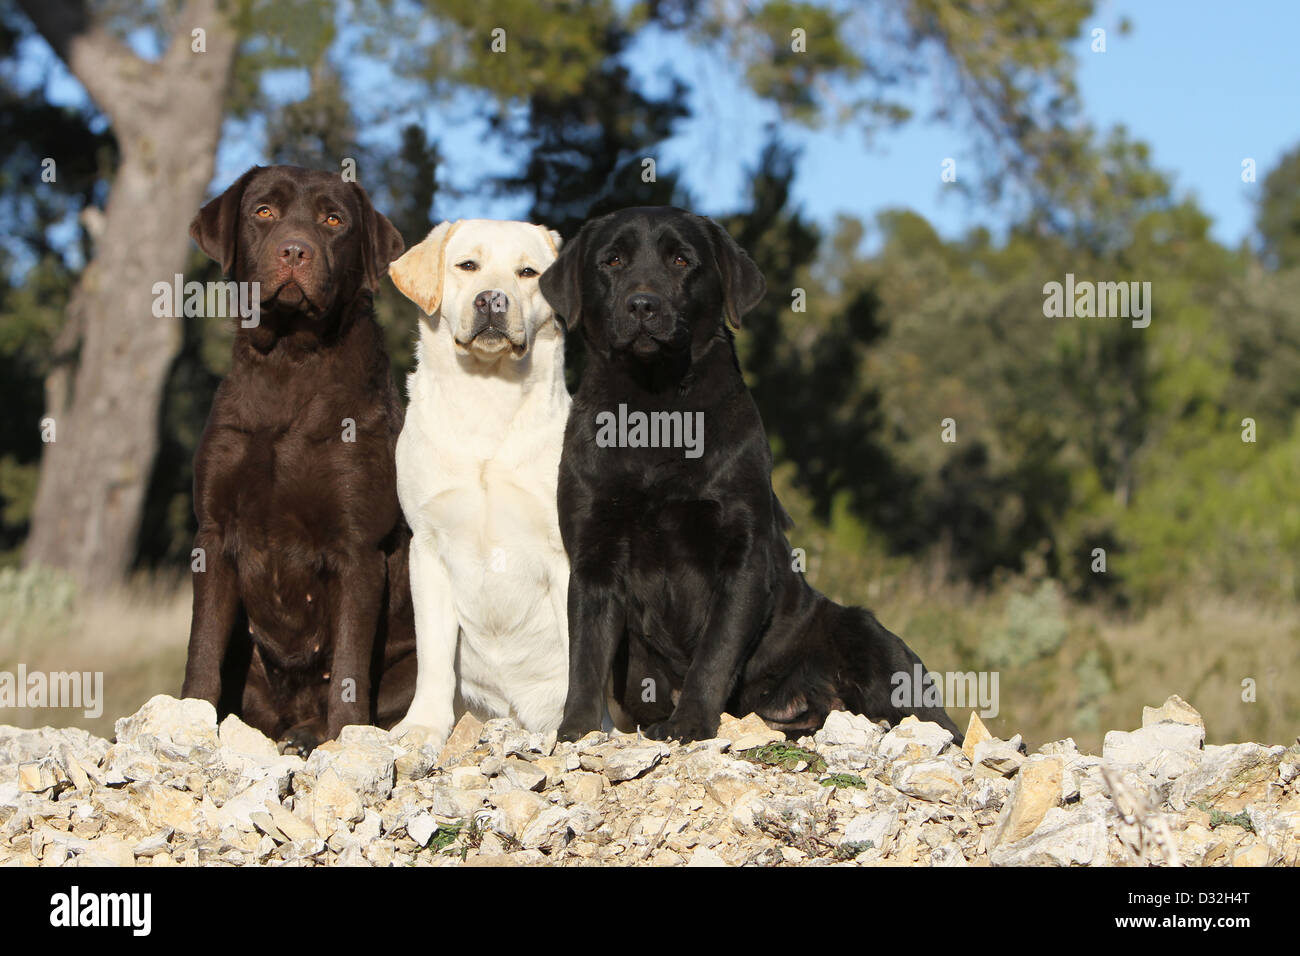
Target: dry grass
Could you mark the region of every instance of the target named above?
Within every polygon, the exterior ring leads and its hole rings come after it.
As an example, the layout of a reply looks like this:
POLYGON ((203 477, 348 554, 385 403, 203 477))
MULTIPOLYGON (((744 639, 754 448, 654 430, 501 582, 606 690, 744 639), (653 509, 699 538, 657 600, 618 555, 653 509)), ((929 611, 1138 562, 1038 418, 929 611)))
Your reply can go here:
MULTIPOLYGON (((1032 594, 1043 582, 1012 580, 990 593, 935 583, 925 572, 914 571, 885 580, 872 604, 881 621, 905 638, 929 666, 939 671, 998 669, 1000 714, 986 724, 1001 738, 1021 733, 1031 748, 1047 741, 1072 736, 1082 749, 1099 753, 1105 730, 1139 728, 1143 706, 1157 706, 1172 694, 1179 694, 1204 715, 1209 743, 1254 742, 1291 745, 1300 731, 1300 608, 1267 607, 1215 594, 1173 594, 1157 606, 1136 614, 1119 614, 1061 599, 1059 617, 1064 637, 1056 651, 1025 661, 990 660, 990 647, 1004 647, 1012 625, 1012 595, 1032 594)), ((952 708, 954 719, 964 727, 970 710, 952 708)))
POLYGON ((160 693, 179 695, 183 676, 191 610, 189 580, 139 579, 129 586, 91 598, 69 603, 42 599, 60 587, 47 576, 32 584, 39 596, 25 602, 0 625, 0 670, 13 672, 20 662, 30 671, 103 671, 103 713, 96 720, 85 717, 82 709, 22 708, 0 710, 0 723, 23 727, 78 726, 112 739, 114 719, 134 712, 150 697, 160 693))

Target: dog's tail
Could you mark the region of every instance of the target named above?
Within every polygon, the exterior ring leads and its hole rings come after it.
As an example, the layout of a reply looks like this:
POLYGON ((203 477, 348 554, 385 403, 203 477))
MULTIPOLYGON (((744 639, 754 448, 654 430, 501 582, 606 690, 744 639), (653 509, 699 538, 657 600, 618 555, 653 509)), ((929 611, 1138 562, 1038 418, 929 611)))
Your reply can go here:
POLYGON ((895 726, 904 716, 915 715, 919 720, 937 723, 951 732, 958 746, 963 742, 963 734, 941 704, 942 681, 936 681, 916 654, 896 635, 883 626, 870 611, 857 607, 846 607, 827 600, 833 639, 840 653, 841 665, 846 672, 847 709, 874 719, 887 719, 895 726))

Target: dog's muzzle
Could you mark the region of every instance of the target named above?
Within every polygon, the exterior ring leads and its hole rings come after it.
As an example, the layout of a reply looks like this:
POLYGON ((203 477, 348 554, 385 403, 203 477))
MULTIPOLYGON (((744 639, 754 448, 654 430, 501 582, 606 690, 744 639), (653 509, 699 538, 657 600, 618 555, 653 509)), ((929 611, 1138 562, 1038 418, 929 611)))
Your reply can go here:
POLYGON ((473 301, 474 315, 472 326, 464 341, 458 340, 458 344, 486 356, 494 356, 513 348, 517 352, 523 350, 523 343, 514 341, 510 334, 508 316, 509 300, 505 293, 499 290, 484 290, 476 295, 473 301))

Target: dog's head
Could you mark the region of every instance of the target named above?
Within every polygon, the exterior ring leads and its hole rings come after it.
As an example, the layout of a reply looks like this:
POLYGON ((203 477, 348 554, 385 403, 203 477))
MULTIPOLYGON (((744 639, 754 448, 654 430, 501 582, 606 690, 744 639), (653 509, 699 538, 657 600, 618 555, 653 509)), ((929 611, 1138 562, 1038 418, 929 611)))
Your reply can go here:
POLYGON ((390 261, 402 253, 404 240, 387 218, 375 211, 365 191, 356 183, 343 181, 338 174, 292 166, 250 168, 220 196, 203 206, 190 225, 190 235, 206 254, 221 264, 224 273, 239 282, 259 282, 262 311, 286 311, 319 317, 352 300, 361 290, 375 291, 390 261))
POLYGON ((540 284, 543 295, 571 328, 581 323, 589 345, 599 354, 621 354, 649 363, 688 351, 723 333, 725 320, 738 329, 741 317, 761 301, 766 282, 754 262, 716 222, 673 207, 638 207, 618 211, 587 223, 543 276, 540 284))
POLYGON ((561 240, 558 234, 538 225, 521 222, 485 220, 462 220, 441 223, 422 241, 389 266, 394 285, 429 315, 447 322, 457 351, 493 365, 506 355, 519 359, 528 353, 539 332, 554 320, 554 313, 537 287, 539 278, 555 260, 561 240))

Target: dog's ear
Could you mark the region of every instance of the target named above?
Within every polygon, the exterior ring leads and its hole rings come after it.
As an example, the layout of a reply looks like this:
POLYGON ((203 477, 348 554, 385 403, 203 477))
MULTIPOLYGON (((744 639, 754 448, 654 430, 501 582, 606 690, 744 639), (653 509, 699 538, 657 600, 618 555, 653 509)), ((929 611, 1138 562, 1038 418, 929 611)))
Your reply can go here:
POLYGON ((388 267, 389 276, 400 291, 419 306, 428 315, 433 315, 438 309, 442 298, 445 264, 445 251, 446 245, 458 223, 444 221, 434 228, 427 237, 407 251, 388 267))
POLYGON ((402 255, 405 245, 403 237, 387 217, 375 210, 365 190, 357 182, 351 182, 362 209, 361 236, 364 283, 372 292, 377 290, 384 274, 388 271, 390 263, 402 255))
MULTIPOLYGON (((563 317, 567 331, 576 328, 580 321, 581 307, 582 250, 584 245, 584 237, 587 230, 585 226, 577 236, 568 243, 555 242, 559 252, 557 259, 542 274, 539 280, 539 288, 547 302, 559 317, 563 317)), ((558 238, 558 234, 551 230, 551 236, 558 238)))
POLYGON ((254 165, 244 173, 220 195, 202 206, 191 222, 188 232, 202 252, 221 265, 223 274, 231 275, 236 259, 239 225, 239 211, 245 189, 252 178, 264 168, 254 165))
POLYGON ((766 282, 762 273, 749 256, 719 224, 706 217, 700 217, 708 229, 716 263, 721 277, 724 296, 724 310, 727 321, 735 330, 740 328, 741 318, 761 302, 766 290, 766 282))
POLYGON ((550 229, 542 225, 537 225, 536 228, 543 234, 544 240, 557 257, 563 244, 563 240, 561 235, 558 231, 550 229))

